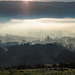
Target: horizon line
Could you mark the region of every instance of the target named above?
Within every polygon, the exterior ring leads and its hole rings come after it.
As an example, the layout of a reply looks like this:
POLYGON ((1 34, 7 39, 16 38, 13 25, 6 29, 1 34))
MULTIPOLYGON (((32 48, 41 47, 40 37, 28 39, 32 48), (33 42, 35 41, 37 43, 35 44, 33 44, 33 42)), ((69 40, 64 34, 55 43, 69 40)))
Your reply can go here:
POLYGON ((4 1, 0 0, 0 2, 52 2, 61 3, 59 2, 64 3, 70 3, 75 2, 75 1, 22 1, 20 0, 17 1, 13 0, 15 1, 11 0, 13 1, 6 0, 8 1, 4 1))

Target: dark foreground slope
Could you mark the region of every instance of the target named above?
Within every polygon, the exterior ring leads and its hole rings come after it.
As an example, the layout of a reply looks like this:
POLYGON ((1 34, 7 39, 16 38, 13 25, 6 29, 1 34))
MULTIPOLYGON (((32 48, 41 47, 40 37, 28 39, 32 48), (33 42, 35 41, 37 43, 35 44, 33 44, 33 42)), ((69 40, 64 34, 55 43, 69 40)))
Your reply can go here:
POLYGON ((70 62, 74 62, 75 60, 75 53, 72 52, 68 50, 62 46, 54 43, 55 44, 51 44, 41 45, 40 44, 34 45, 28 45, 30 44, 20 45, 12 46, 8 47, 8 51, 4 51, 1 47, 0 50, 0 66, 10 66, 15 65, 13 66, 21 65, 30 64, 28 65, 37 64, 52 64, 50 63, 54 64, 52 63, 58 63, 62 62, 63 63, 70 62))

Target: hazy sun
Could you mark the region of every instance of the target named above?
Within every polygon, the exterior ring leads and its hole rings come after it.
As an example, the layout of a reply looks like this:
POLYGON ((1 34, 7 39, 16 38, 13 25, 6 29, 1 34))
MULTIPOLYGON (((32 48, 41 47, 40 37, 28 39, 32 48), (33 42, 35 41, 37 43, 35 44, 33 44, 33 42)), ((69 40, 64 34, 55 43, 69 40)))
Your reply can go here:
POLYGON ((21 0, 24 1, 35 1, 33 0, 21 0))
POLYGON ((33 0, 21 0, 24 1, 35 1, 33 0))

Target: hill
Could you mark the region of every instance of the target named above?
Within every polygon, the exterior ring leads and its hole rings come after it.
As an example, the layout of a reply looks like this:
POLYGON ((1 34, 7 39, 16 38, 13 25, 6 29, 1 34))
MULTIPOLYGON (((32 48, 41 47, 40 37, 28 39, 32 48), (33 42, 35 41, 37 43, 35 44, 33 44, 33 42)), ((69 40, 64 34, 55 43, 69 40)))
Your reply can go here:
POLYGON ((28 44, 20 45, 10 46, 6 48, 9 50, 6 51, 1 48, 0 49, 0 53, 1 51, 0 56, 0 66, 15 66, 20 65, 24 65, 28 64, 26 65, 41 64, 49 64, 60 63, 60 62, 64 63, 75 62, 75 53, 66 49, 66 48, 58 44, 54 43, 53 44, 39 45, 41 44, 32 45, 28 44))

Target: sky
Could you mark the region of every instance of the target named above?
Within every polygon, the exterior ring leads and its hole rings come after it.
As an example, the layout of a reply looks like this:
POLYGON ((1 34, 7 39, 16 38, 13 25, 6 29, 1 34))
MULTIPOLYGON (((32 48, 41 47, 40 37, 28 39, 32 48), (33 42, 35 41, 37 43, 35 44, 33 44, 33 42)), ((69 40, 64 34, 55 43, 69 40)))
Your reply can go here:
POLYGON ((52 1, 61 1, 64 2, 62 1, 67 2, 75 2, 75 0, 0 0, 1 1, 43 1, 47 2, 52 1))
POLYGON ((5 35, 7 34, 12 35, 16 35, 30 37, 44 37, 49 35, 51 37, 57 37, 70 36, 74 36, 75 38, 75 4, 73 3, 58 3, 60 4, 56 3, 48 3, 50 4, 45 3, 41 4, 42 3, 37 4, 36 2, 27 3, 28 4, 21 2, 15 2, 17 3, 13 2, 14 3, 10 2, 7 3, 6 1, 5 4, 3 1, 0 5, 0 35, 5 35))

